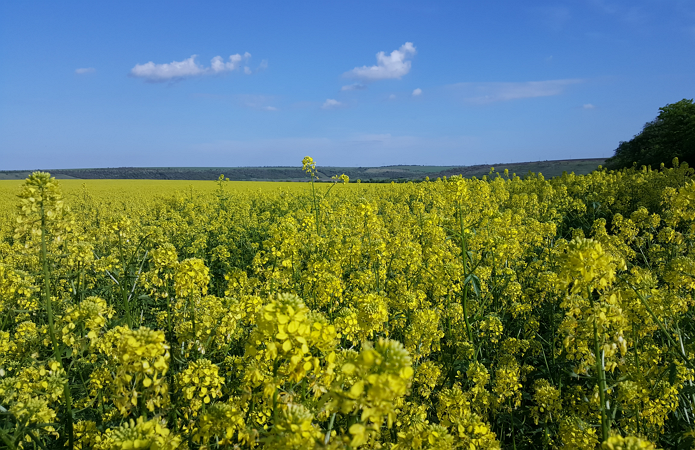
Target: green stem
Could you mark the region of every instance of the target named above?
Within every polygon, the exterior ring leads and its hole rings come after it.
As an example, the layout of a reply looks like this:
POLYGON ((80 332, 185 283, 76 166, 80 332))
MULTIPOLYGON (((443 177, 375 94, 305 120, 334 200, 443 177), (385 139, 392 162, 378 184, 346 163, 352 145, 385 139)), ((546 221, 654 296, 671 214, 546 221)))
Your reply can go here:
MULTIPOLYGON (((593 325, 593 332, 594 348, 596 363, 596 368, 599 387, 599 392, 601 416, 601 421, 602 441, 606 441, 609 436, 609 425, 606 410, 606 402, 605 395, 606 387, 605 370, 603 365, 599 343, 597 326, 595 317, 594 316, 593 325)), ((592 293, 590 290, 588 293, 593 311, 594 303, 592 293)))
MULTIPOLYGON (((679 340, 680 348, 681 351, 684 357, 687 357, 683 343, 681 331, 680 330, 678 326, 677 331, 679 340)), ((693 405, 695 405, 695 394, 691 394, 691 396, 689 400, 692 400, 691 406, 691 412, 693 411, 692 406, 693 405)), ((692 380, 688 380, 689 385, 692 389, 693 385, 693 384, 692 380)), ((685 410, 685 405, 684 408, 685 410)), ((686 413, 687 415, 687 410, 686 413)))
MULTIPOLYGON (((553 366, 557 367, 556 363, 555 346, 556 339, 555 332, 556 331, 555 324, 555 305, 553 303, 551 313, 551 326, 552 334, 551 351, 553 366)), ((560 390, 562 389, 562 378, 558 372, 558 378, 560 390)))
POLYGON ((173 332, 172 327, 172 312, 171 303, 172 299, 171 295, 167 295, 165 299, 167 308, 167 337, 170 344, 172 348, 172 360, 175 355, 175 350, 176 346, 175 345, 173 332))
POLYGON ((63 387, 66 406, 66 415, 67 417, 66 430, 68 437, 68 441, 67 448, 71 450, 74 449, 74 435, 73 424, 72 401, 69 383, 67 379, 63 387))
MULTIPOLYGON (((658 326, 667 339, 671 345, 671 349, 678 349, 678 346, 675 342, 670 334, 662 323, 657 317, 649 305, 646 300, 638 291, 635 287, 629 284, 630 288, 634 291, 639 299, 643 305, 647 310, 654 321, 658 326)), ((682 353, 676 350, 674 353, 691 369, 695 369, 695 367, 689 359, 682 353)))
POLYGON ((329 426, 324 439, 324 445, 327 445, 329 442, 331 434, 331 432, 333 428, 336 415, 336 412, 334 412, 331 417, 329 424, 329 426))
POLYGON ((191 315, 192 328, 193 334, 194 352, 197 352, 197 345, 195 344, 197 341, 196 319, 195 314, 195 302, 193 290, 192 289, 189 298, 189 304, 191 315))
MULTIPOLYGON (((636 325, 633 321, 632 327, 633 335, 633 341, 635 356, 635 360, 637 371, 640 372, 639 348, 638 341, 638 337, 636 329, 636 325)), ((638 434, 641 433, 641 422, 640 418, 641 412, 638 405, 636 421, 637 423, 637 430, 638 434)))
POLYGON ((319 224, 318 209, 316 201, 316 196, 314 182, 314 175, 312 171, 311 176, 312 198, 313 199, 314 213, 315 217, 316 227, 317 236, 320 235, 319 224))
POLYGON ((41 218, 41 257, 43 270, 44 286, 44 298, 48 319, 49 333, 55 357, 60 363, 61 359, 55 334, 54 320, 52 306, 50 287, 50 273, 48 265, 47 254, 46 234, 47 230, 46 223, 46 219, 43 202, 42 201, 40 210, 41 218))
POLYGON ((0 430, 0 438, 7 447, 7 448, 11 450, 15 450, 16 448, 15 444, 14 443, 4 431, 0 430))
POLYGON ((278 390, 276 385, 275 387, 272 400, 272 422, 273 420, 272 426, 274 429, 277 425, 277 406, 278 390))
POLYGON ((120 282, 118 284, 121 294, 123 305, 125 309, 126 321, 127 325, 131 328, 133 328, 133 324, 131 312, 126 290, 127 289, 125 285, 126 275, 127 268, 123 250, 121 234, 120 229, 118 232, 118 244, 119 252, 122 268, 122 274, 120 282))
POLYGON ((513 406, 512 408, 511 398, 509 398, 509 405, 511 412, 511 432, 513 445, 513 449, 516 450, 516 446, 514 428, 514 415, 513 410, 514 412, 513 406))
MULTIPOLYGON (((49 334, 53 349, 54 356, 57 362, 62 366, 63 364, 62 357, 55 333, 55 330, 50 287, 50 271, 48 265, 46 236, 47 232, 47 227, 45 210, 43 200, 40 205, 41 227, 41 257, 43 270, 44 286, 44 299, 48 318, 49 330, 49 334)), ((69 382, 67 379, 63 389, 66 411, 66 432, 68 436, 68 446, 69 450, 74 449, 74 441, 71 397, 69 387, 69 382)), ((42 198, 46 196, 42 191, 42 198)))
MULTIPOLYGON (((462 210, 460 202, 458 204, 458 211, 460 232, 461 252, 464 282, 462 296, 463 294, 463 313, 466 330, 469 341, 473 346, 472 333, 468 317, 467 302, 467 294, 468 290, 467 279, 468 275, 467 270, 467 242, 465 238, 462 210)), ((477 359, 476 350, 473 357, 474 361, 477 359)))
POLYGON ((96 420, 97 427, 99 431, 103 432, 103 419, 105 414, 104 411, 104 405, 103 398, 102 389, 99 389, 98 392, 98 400, 97 398, 98 404, 99 414, 97 415, 96 420))

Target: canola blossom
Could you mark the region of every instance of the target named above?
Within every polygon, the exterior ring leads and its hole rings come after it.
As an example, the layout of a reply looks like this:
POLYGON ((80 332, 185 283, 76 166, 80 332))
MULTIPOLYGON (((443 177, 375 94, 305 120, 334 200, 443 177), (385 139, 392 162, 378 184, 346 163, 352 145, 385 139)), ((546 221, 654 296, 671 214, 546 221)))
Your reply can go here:
POLYGON ((427 449, 631 449, 692 448, 695 442, 695 186, 692 169, 675 161, 672 168, 592 172, 584 177, 570 174, 547 180, 541 175, 490 174, 482 179, 456 177, 386 185, 355 184, 344 174, 319 183, 316 161, 307 156, 302 162, 308 183, 263 185, 261 189, 245 189, 222 176, 215 182, 178 183, 173 191, 164 183, 132 181, 127 189, 116 189, 117 184, 58 182, 47 173, 33 172, 21 186, 0 183, 0 448, 15 449, 427 449))

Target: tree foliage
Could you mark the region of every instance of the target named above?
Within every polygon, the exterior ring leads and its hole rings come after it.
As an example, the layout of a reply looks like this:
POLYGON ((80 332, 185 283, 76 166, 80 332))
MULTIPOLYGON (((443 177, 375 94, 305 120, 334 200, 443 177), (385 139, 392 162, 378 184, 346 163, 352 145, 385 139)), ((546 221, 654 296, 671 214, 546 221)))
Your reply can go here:
POLYGON ((642 131, 629 141, 621 142, 615 151, 615 155, 606 161, 606 166, 610 169, 618 169, 631 166, 635 163, 639 168, 643 165, 658 168, 661 163, 670 163, 674 157, 693 166, 695 162, 695 105, 692 100, 684 99, 678 102, 659 108, 660 113, 654 120, 645 124, 642 131))

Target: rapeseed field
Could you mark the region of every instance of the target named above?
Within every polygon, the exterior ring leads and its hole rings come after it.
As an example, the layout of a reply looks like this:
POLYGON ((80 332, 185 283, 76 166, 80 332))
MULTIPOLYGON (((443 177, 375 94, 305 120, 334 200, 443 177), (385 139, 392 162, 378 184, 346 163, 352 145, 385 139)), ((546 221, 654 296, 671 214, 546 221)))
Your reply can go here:
POLYGON ((309 183, 232 183, 221 177, 217 182, 59 181, 36 171, 24 183, 0 182, 0 444, 1 448, 138 449, 626 449, 691 448, 695 434, 695 322, 695 184, 692 170, 674 161, 673 168, 592 172, 584 176, 566 175, 548 180, 538 173, 523 177, 494 171, 482 179, 456 177, 412 183, 370 185, 336 177, 333 183, 314 183, 315 162, 307 156, 302 163, 309 183))

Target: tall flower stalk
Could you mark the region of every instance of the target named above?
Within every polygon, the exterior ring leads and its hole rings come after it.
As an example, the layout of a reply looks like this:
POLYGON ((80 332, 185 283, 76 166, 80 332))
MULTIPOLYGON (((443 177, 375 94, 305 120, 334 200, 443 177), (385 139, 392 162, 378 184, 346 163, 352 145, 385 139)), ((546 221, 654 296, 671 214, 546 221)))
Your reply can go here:
MULTIPOLYGON (((42 294, 48 325, 48 331, 54 359, 64 368, 62 348, 56 337, 55 322, 51 291, 51 272, 49 264, 49 253, 48 246, 50 237, 52 245, 59 245, 65 241, 65 233, 69 227, 66 217, 67 209, 64 205, 61 192, 54 178, 44 172, 34 172, 26 181, 19 195, 21 212, 17 220, 19 225, 15 231, 15 239, 24 240, 26 247, 32 247, 35 236, 40 236, 39 257, 43 281, 42 294)), ((63 386, 63 394, 65 405, 65 426, 67 437, 67 447, 72 450, 74 446, 72 409, 72 401, 68 376, 63 386)))
POLYGON ((618 351, 624 353, 626 349, 626 342, 622 335, 627 323, 617 303, 617 296, 609 291, 616 278, 616 272, 618 268, 624 267, 625 263, 606 251, 600 243, 591 239, 577 238, 569 243, 567 250, 561 257, 560 279, 564 285, 568 287, 568 295, 561 305, 568 310, 562 327, 566 333, 565 342, 566 351, 580 363, 576 370, 580 373, 588 371, 593 359, 596 383, 598 387, 602 441, 606 441, 610 435, 611 421, 608 415, 610 407, 606 397, 607 390, 606 375, 606 359, 618 351), (606 335, 611 335, 614 342, 606 343, 606 335), (612 354, 606 354, 606 347, 612 349, 612 354), (592 324, 589 329, 585 324, 592 324))

